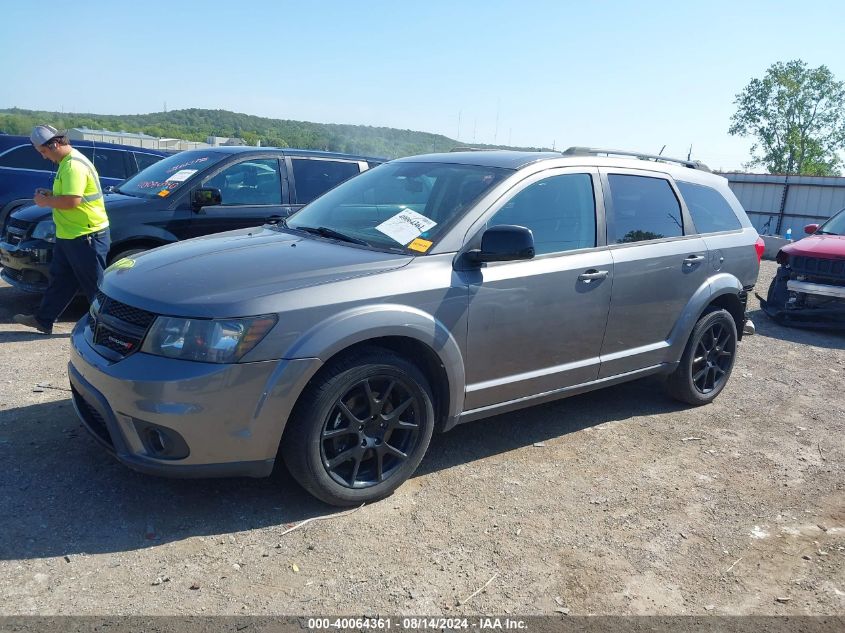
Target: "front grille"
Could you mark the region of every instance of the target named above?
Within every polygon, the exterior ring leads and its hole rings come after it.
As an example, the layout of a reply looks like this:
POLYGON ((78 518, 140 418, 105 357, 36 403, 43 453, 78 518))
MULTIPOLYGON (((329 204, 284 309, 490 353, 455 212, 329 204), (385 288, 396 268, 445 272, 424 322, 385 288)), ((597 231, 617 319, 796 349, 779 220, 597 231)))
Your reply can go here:
POLYGON ((14 280, 19 282, 23 282, 23 275, 22 271, 16 269, 5 267, 4 270, 4 274, 10 278, 14 280))
MULTIPOLYGON (((831 281, 838 285, 845 285, 845 259, 828 259, 800 256, 790 257, 790 266, 795 274, 804 275, 810 278, 819 278, 831 281)), ((808 279, 809 282, 814 279, 808 279)))
POLYGON ((10 228, 23 229, 28 231, 32 225, 32 223, 28 221, 22 220, 15 218, 10 218, 7 223, 7 227, 10 228))
POLYGON ((155 319, 156 315, 141 309, 133 307, 108 297, 103 292, 97 292, 97 299, 98 308, 96 312, 89 312, 88 324, 92 332, 94 344, 105 348, 123 358, 133 353, 139 349, 148 329, 155 319))
POLYGON ((113 447, 113 442, 104 419, 97 409, 87 402, 83 396, 72 386, 72 395, 74 402, 88 429, 107 445, 113 447))

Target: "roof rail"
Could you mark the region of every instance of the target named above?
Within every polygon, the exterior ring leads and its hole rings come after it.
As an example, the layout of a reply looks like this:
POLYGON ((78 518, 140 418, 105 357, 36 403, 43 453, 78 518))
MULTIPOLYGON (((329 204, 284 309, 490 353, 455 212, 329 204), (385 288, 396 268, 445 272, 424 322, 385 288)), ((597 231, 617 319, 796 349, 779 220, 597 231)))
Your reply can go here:
POLYGON ((462 152, 485 151, 494 151, 499 148, 485 148, 466 146, 458 146, 450 149, 449 152, 462 152))
POLYGON ((711 172, 710 168, 702 162, 695 160, 687 160, 657 155, 621 150, 581 147, 571 147, 561 152, 562 156, 595 156, 599 155, 632 157, 643 160, 657 161, 675 163, 682 165, 688 168, 711 172))

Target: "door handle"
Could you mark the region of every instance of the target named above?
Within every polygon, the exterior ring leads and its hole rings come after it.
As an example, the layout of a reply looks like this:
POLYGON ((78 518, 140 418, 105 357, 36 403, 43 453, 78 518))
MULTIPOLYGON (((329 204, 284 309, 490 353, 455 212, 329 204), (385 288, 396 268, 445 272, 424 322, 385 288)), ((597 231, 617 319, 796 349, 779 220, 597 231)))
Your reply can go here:
POLYGON ((694 255, 690 255, 684 259, 684 265, 690 267, 694 265, 699 263, 705 259, 705 256, 696 254, 694 255))
POLYGON ((603 279, 607 277, 610 271, 603 270, 589 269, 583 273, 578 276, 578 280, 589 284, 592 280, 598 280, 603 279))

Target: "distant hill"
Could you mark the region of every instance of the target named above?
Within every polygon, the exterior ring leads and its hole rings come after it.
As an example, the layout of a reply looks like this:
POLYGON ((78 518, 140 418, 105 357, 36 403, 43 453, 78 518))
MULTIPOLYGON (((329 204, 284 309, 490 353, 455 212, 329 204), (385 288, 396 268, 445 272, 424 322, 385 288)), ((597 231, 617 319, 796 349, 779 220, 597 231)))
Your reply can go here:
MULTIPOLYGON (((61 113, 10 108, 0 110, 0 133, 28 135, 35 124, 46 123, 61 129, 76 127, 143 133, 158 137, 179 138, 205 142, 208 136, 241 137, 250 145, 254 145, 260 140, 263 146, 326 150, 389 158, 444 151, 466 144, 438 134, 392 128, 273 119, 222 110, 189 109, 134 115, 106 115, 83 113, 61 113)), ((535 151, 539 148, 520 148, 475 144, 475 147, 487 149, 499 148, 535 151)))

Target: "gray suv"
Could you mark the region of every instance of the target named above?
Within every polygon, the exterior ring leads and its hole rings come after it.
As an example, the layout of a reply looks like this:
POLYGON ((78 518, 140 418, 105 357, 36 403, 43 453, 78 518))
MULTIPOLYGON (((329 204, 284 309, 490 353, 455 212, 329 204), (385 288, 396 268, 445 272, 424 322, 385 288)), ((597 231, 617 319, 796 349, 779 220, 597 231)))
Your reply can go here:
POLYGON ((424 155, 392 161, 359 175, 320 197, 285 222, 198 238, 118 261, 108 269, 95 303, 73 331, 69 373, 76 410, 88 429, 124 464, 142 472, 180 476, 267 476, 280 454, 294 477, 316 497, 335 505, 361 504, 387 496, 416 470, 436 430, 653 374, 664 374, 670 395, 695 406, 712 402, 728 381, 746 322, 745 299, 757 278, 763 244, 725 180, 698 163, 616 151, 573 148, 561 154, 490 151, 424 155))

